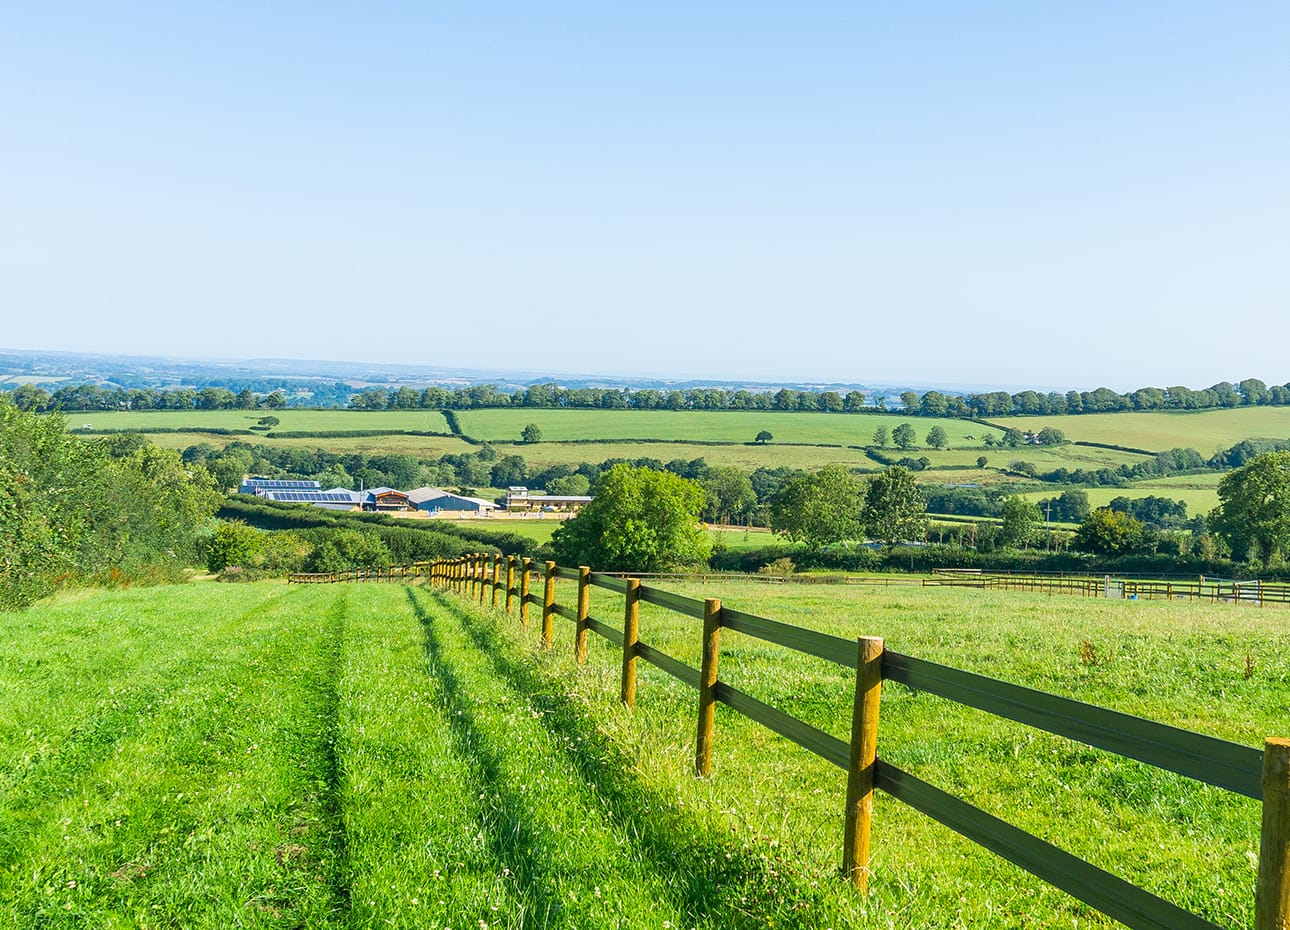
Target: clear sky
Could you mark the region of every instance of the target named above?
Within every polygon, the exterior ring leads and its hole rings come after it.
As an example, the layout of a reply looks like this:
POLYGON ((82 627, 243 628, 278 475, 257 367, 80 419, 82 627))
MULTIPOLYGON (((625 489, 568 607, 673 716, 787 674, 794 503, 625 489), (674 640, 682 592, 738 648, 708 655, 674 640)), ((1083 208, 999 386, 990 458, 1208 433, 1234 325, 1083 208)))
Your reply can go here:
POLYGON ((1290 378, 1290 3, 1229 2, 625 3, 58 3, 9 4, 0 34, 0 347, 196 356, 322 358, 604 373, 1126 389, 1257 377, 1274 384, 1290 378))

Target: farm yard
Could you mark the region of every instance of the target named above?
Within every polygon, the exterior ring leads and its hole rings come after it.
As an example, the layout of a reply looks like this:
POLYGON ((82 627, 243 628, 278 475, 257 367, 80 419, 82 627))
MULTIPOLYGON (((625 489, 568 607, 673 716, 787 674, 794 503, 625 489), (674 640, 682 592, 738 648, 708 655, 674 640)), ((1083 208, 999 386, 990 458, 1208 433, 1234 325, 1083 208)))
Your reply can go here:
MULTIPOLYGON (((572 662, 571 624, 560 619, 552 652, 540 649, 536 625, 422 586, 257 584, 172 587, 63 595, 23 613, 0 615, 0 922, 17 927, 444 927, 822 927, 1113 927, 1107 919, 886 796, 876 801, 872 892, 865 898, 838 876, 844 775, 767 731, 719 707, 712 777, 693 779, 694 692, 645 665, 633 714, 618 705, 619 650, 594 637, 585 667, 572 662)), ((836 636, 881 635, 899 651, 1253 746, 1283 730, 1290 701, 1290 639, 1278 611, 1235 606, 1070 599, 941 589, 771 588, 722 582, 721 588, 675 585, 677 591, 836 636)), ((883 690, 880 756, 1223 927, 1252 927, 1258 803, 889 683, 883 690)), ((722 636, 721 678, 843 739, 850 723, 851 672, 729 631, 722 636)), ((697 668, 698 622, 643 604, 641 639, 697 668)), ((622 598, 593 588, 591 615, 621 618, 622 598)))

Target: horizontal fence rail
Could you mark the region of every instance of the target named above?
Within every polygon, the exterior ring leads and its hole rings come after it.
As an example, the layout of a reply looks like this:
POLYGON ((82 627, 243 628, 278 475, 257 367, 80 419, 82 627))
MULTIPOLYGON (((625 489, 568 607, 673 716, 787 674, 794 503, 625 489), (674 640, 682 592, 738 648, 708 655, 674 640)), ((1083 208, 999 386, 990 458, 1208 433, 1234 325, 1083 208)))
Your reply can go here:
MULTIPOLYGON (((430 563, 421 574, 434 584, 483 601, 485 586, 505 584, 507 612, 513 611, 511 595, 518 591, 522 622, 528 605, 541 605, 543 643, 552 646, 555 616, 574 623, 574 653, 580 663, 586 661, 586 634, 590 631, 623 650, 622 700, 634 707, 636 660, 641 659, 699 692, 695 771, 702 776, 710 771, 715 703, 721 703, 848 773, 843 868, 858 888, 868 887, 872 790, 879 789, 1135 930, 1218 930, 1217 926, 884 762, 875 753, 881 681, 890 681, 1262 801, 1263 816, 1256 909, 1256 930, 1286 930, 1290 925, 1290 740, 1269 738, 1260 750, 886 650, 881 639, 866 637, 853 641, 723 607, 718 599, 700 600, 642 584, 641 578, 545 564, 542 597, 528 593, 533 569, 531 561, 480 555, 430 563), (844 741, 745 693, 717 676, 721 629, 744 634, 856 671, 851 742, 844 741), (642 601, 702 622, 702 661, 698 670, 640 639, 637 608, 642 601), (623 627, 588 613, 588 593, 593 586, 624 596, 623 627), (556 602, 556 580, 577 582, 575 606, 556 602)), ((1106 586, 1108 579, 1013 577, 1011 583, 1086 585, 1106 586)), ((1182 582, 1122 582, 1126 591, 1145 595, 1153 584, 1177 595, 1182 582)), ((992 577, 962 573, 933 582, 981 586, 992 577)), ((1196 582, 1195 590, 1219 589, 1224 582, 1196 582)))

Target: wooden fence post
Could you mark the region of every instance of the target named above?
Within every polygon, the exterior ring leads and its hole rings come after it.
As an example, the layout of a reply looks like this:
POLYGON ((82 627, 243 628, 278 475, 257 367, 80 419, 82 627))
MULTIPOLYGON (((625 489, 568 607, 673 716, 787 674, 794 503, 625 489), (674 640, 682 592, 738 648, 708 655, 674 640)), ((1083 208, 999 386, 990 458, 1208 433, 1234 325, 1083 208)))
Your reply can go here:
POLYGON ((492 562, 492 558, 487 554, 482 554, 479 560, 479 586, 478 597, 480 608, 484 606, 490 587, 490 566, 492 562))
POLYGON ((521 563, 520 600, 519 609, 521 626, 527 627, 531 583, 532 565, 532 558, 524 557, 521 563))
POLYGON ((636 686, 636 646, 639 640, 639 579, 627 579, 627 587, 625 594, 624 629, 621 687, 621 702, 629 708, 634 709, 636 686))
POLYGON ((574 645, 576 661, 580 664, 585 664, 587 652, 587 642, 588 630, 586 621, 589 614, 590 568, 586 566, 579 566, 579 571, 574 645))
POLYGON ((1262 780, 1263 792, 1262 827, 1256 899, 1256 930, 1290 930, 1290 739, 1270 738, 1265 741, 1265 748, 1262 780))
POLYGON ((507 557, 505 597, 505 610, 509 615, 512 611, 515 592, 515 579, 516 559, 513 555, 507 557))
POLYGON ((703 624, 703 638, 699 690, 699 706, 696 743, 695 773, 697 777, 705 777, 710 774, 715 721, 715 688, 718 674, 719 638, 721 607, 720 599, 710 598, 705 600, 703 624))
POLYGON ((874 771, 882 675, 883 638, 877 637, 861 637, 858 641, 858 660, 854 702, 847 789, 843 871, 851 877, 856 888, 867 892, 869 876, 870 830, 872 818, 874 771))
POLYGON ((553 644, 553 627, 555 596, 556 563, 548 560, 545 564, 546 570, 544 588, 542 622, 542 638, 545 648, 550 649, 553 644))

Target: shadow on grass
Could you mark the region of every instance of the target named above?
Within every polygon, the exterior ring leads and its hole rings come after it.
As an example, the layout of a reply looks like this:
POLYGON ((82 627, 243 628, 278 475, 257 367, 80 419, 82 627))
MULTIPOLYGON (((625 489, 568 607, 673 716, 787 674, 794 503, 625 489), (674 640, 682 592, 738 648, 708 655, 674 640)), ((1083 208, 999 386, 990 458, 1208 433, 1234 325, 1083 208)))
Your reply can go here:
POLYGON ((328 886, 337 912, 346 913, 350 908, 349 866, 348 842, 343 811, 341 762, 339 756, 340 723, 339 718, 340 699, 339 688, 343 670, 347 598, 342 594, 327 611, 327 628, 322 647, 324 661, 319 680, 320 731, 317 737, 320 751, 318 764, 322 795, 319 803, 322 831, 330 854, 321 876, 328 886))
POLYGON ((483 783, 481 787, 492 800, 491 816, 480 816, 480 829, 488 837, 493 857, 508 868, 519 886, 527 914, 541 927, 560 917, 565 905, 545 890, 554 886, 552 871, 544 867, 544 857, 539 854, 540 844, 531 823, 527 799, 508 785, 501 764, 502 749, 493 745, 478 727, 473 712, 474 704, 443 653, 433 618, 409 587, 406 593, 413 611, 423 628, 426 654, 436 675, 444 697, 446 714, 458 756, 472 761, 483 783))
MULTIPOLYGON (((541 724, 554 735, 583 782, 593 787, 612 809, 614 820, 627 829, 644 861, 675 893, 686 922, 707 922, 721 927, 818 926, 825 892, 794 876, 794 865, 760 848, 745 849, 740 839, 704 823, 677 806, 672 796, 648 787, 635 772, 632 760, 590 720, 574 701, 561 692, 559 683, 548 677, 516 649, 514 643, 481 616, 441 594, 429 594, 439 611, 455 619, 490 663, 500 678, 542 712, 541 724)), ((409 590, 410 600, 426 631, 428 652, 436 650, 433 618, 409 590)), ((522 819, 525 800, 518 796, 516 814, 522 819)), ((464 707, 462 713, 460 726, 470 726, 464 707)), ((450 692, 457 685, 444 682, 450 692)))

